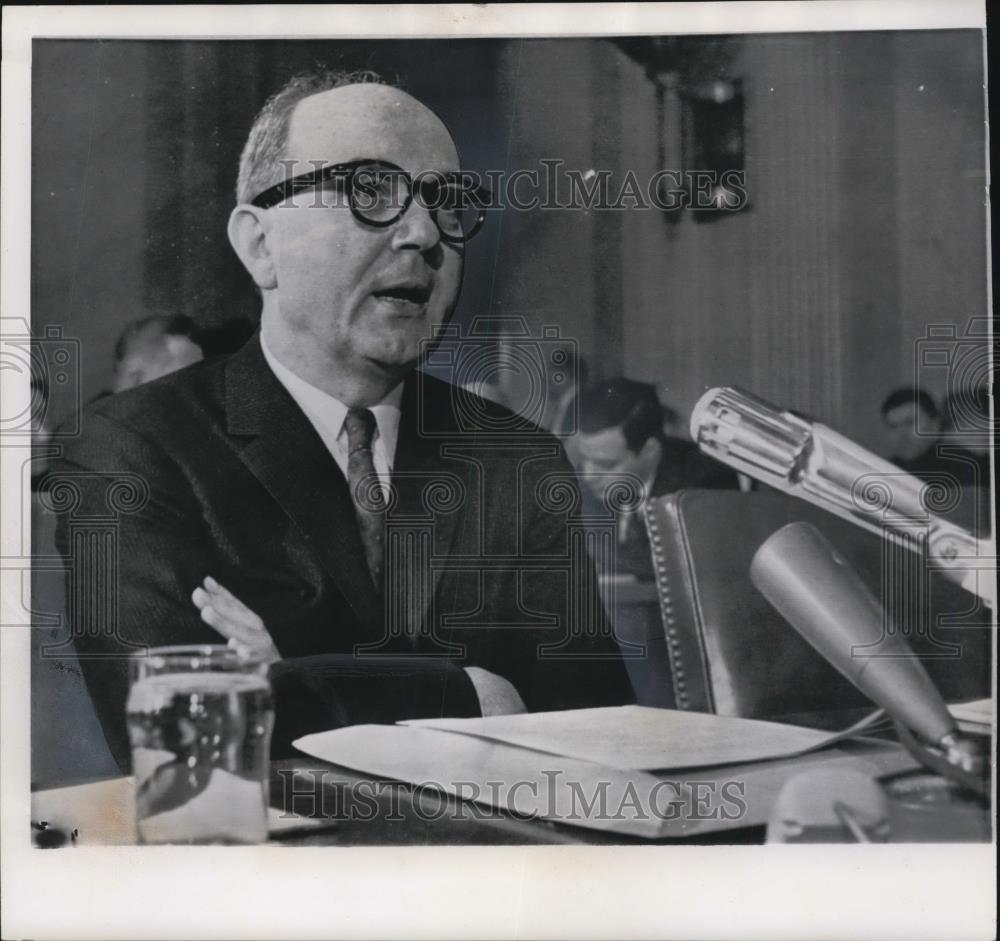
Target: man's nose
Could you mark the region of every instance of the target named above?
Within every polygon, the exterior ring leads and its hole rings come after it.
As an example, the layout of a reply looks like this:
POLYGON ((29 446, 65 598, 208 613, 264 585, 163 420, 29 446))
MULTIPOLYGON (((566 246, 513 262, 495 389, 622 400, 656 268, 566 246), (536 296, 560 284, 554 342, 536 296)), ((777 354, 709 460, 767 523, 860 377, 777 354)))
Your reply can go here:
POLYGON ((414 199, 394 228, 393 235, 393 246, 398 249, 414 249, 424 252, 434 249, 440 242, 440 232, 429 210, 414 199))

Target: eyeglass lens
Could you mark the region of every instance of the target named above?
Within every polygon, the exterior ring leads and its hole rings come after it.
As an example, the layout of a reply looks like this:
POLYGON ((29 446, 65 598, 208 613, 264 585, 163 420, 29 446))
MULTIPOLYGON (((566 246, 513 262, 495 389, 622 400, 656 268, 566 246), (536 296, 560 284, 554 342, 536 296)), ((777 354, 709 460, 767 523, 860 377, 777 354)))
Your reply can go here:
POLYGON ((467 182, 450 180, 440 175, 429 174, 414 181, 404 170, 377 165, 363 165, 353 169, 348 186, 352 211, 364 221, 380 227, 393 224, 406 212, 414 201, 432 214, 444 238, 454 240, 464 240, 474 234, 482 223, 485 192, 467 182))

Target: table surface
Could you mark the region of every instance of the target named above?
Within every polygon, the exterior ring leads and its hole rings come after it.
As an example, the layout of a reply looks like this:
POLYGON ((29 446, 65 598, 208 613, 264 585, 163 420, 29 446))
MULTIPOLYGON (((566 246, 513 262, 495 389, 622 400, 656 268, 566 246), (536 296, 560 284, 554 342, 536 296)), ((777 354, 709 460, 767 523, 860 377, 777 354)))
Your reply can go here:
MULTIPOLYGON (((802 771, 856 766, 859 756, 886 777, 912 772, 916 764, 901 748, 889 742, 876 746, 841 746, 804 756, 668 775, 673 780, 721 781, 738 779, 745 782, 749 811, 745 819, 723 830, 678 827, 668 839, 646 840, 535 818, 520 818, 507 811, 461 800, 434 790, 382 780, 306 756, 272 763, 270 840, 283 845, 330 846, 524 845, 537 844, 752 844, 764 841, 766 821, 777 793, 788 778, 802 771)), ((78 845, 135 843, 133 779, 116 778, 64 788, 39 791, 32 795, 32 820, 43 820, 67 833, 79 830, 78 845)), ((939 841, 989 840, 988 814, 984 809, 964 807, 943 814, 922 812, 908 818, 900 839, 939 841)))
MULTIPOLYGON (((278 762, 272 766, 271 799, 274 806, 329 822, 325 827, 296 834, 293 840, 309 845, 527 845, 531 844, 648 845, 678 845, 757 844, 765 841, 767 820, 783 784, 794 775, 817 771, 834 781, 833 772, 860 768, 883 781, 922 775, 914 758, 893 742, 848 743, 791 758, 666 773, 660 776, 683 786, 691 782, 708 789, 738 781, 749 808, 744 817, 716 830, 719 824, 683 820, 662 839, 640 838, 537 818, 524 819, 502 810, 461 800, 435 790, 415 788, 396 782, 376 781, 369 775, 307 757, 278 762)), ((940 809, 893 806, 894 831, 900 841, 937 842, 989 840, 989 814, 984 808, 964 802, 957 807, 940 809)))
MULTIPOLYGON (((776 799, 784 784, 795 775, 809 773, 818 786, 835 788, 841 770, 860 770, 884 783, 898 778, 909 787, 919 786, 917 762, 894 740, 880 737, 841 741, 832 746, 785 758, 659 773, 654 777, 674 782, 690 797, 692 784, 719 788, 737 781, 747 806, 740 818, 723 823, 689 819, 690 801, 678 820, 663 828, 657 840, 564 823, 515 815, 506 809, 460 799, 430 787, 418 787, 328 763, 305 754, 271 763, 269 830, 272 841, 294 845, 440 845, 689 843, 704 844, 758 843, 764 841, 766 825, 776 799)), ((119 777, 71 782, 69 786, 37 790, 32 795, 32 821, 44 820, 67 834, 79 830, 78 844, 135 844, 134 778, 119 777)), ((990 840, 991 814, 980 800, 935 798, 943 779, 935 778, 920 800, 892 801, 894 839, 937 842, 990 840)), ((813 728, 846 729, 870 709, 776 717, 771 720, 813 728)), ((826 800, 837 799, 833 789, 826 800)))

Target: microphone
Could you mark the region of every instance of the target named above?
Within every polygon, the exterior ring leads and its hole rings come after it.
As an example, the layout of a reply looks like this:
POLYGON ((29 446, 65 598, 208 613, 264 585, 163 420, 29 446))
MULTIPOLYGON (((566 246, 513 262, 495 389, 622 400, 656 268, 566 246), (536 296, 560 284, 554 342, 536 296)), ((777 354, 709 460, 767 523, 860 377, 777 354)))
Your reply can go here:
POLYGON ((806 500, 860 526, 911 548, 922 543, 929 561, 993 608, 992 574, 995 570, 995 555, 989 542, 981 541, 964 528, 930 511, 934 506, 947 504, 947 491, 942 483, 924 482, 870 452, 826 426, 781 409, 745 391, 730 386, 707 390, 692 410, 690 425, 691 436, 704 453, 782 492, 806 500), (984 586, 977 577, 979 569, 988 571, 984 586))
POLYGON ((834 667, 901 726, 901 738, 920 761, 978 791, 981 787, 982 759, 972 742, 959 736, 956 723, 926 671, 896 627, 889 622, 881 605, 856 573, 816 528, 802 521, 786 525, 767 539, 755 553, 750 570, 751 581, 773 607, 834 667), (912 731, 937 751, 937 756, 907 734, 912 731))

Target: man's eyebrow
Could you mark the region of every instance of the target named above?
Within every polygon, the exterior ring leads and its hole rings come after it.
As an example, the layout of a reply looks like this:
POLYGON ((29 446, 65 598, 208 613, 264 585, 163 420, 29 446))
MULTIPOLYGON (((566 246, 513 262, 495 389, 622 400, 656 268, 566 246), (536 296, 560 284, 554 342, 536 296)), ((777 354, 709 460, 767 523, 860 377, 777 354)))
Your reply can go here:
POLYGON ((285 167, 303 168, 300 172, 296 172, 294 176, 304 175, 313 172, 320 172, 332 166, 356 163, 360 161, 376 161, 380 159, 369 155, 353 156, 343 159, 332 159, 300 158, 287 157, 278 162, 285 167))

